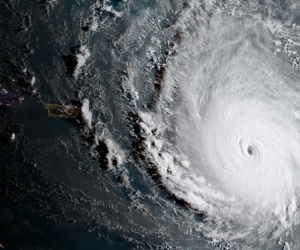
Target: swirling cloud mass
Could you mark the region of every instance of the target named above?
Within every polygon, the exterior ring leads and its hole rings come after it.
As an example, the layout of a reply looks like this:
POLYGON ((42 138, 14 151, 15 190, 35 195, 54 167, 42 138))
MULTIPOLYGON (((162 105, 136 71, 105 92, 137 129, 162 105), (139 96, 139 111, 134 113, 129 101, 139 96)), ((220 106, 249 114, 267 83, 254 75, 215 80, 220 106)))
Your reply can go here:
POLYGON ((300 96, 299 77, 285 60, 274 53, 270 48, 272 41, 271 35, 260 22, 255 22, 241 18, 234 18, 217 11, 205 11, 196 3, 188 10, 184 11, 175 27, 182 34, 178 53, 168 61, 164 78, 162 92, 153 114, 139 113, 143 120, 141 127, 145 130, 156 127, 158 132, 154 135, 150 133, 144 135, 147 140, 147 155, 156 165, 165 187, 177 197, 186 201, 193 208, 206 214, 206 224, 203 224, 202 232, 209 237, 249 240, 254 237, 260 240, 275 237, 288 227, 297 223, 299 215, 300 159, 300 139, 299 134, 300 96))

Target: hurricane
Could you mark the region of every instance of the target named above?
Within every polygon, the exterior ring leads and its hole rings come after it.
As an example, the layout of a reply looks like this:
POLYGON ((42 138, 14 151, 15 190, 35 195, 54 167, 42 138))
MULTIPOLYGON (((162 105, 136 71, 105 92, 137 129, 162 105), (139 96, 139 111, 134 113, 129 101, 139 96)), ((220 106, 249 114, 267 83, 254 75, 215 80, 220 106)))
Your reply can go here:
POLYGON ((0 4, 2 21, 6 28, 1 30, 0 113, 1 180, 0 185, 0 224, 6 230, 0 230, 0 248, 15 249, 80 249, 173 249, 193 250, 300 250, 300 4, 298 0, 90 0, 64 1, 48 0, 44 1, 4 1, 0 4))
POLYGON ((268 240, 278 237, 287 230, 298 224, 299 217, 300 133, 300 93, 299 76, 285 57, 275 51, 274 36, 266 26, 267 21, 260 18, 255 20, 246 16, 233 15, 207 3, 192 1, 180 14, 173 28, 177 36, 176 52, 167 59, 158 97, 151 112, 139 112, 145 145, 145 155, 154 164, 162 185, 173 195, 187 204, 190 208, 203 215, 204 221, 200 231, 207 237, 215 239, 237 240, 267 244, 268 240))

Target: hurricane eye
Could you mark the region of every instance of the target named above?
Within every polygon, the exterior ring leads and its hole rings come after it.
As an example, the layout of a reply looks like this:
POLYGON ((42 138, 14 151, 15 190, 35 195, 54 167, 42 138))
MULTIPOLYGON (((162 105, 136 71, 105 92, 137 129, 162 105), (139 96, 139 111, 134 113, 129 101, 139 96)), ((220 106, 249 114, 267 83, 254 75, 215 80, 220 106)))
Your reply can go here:
POLYGON ((255 155, 255 148, 252 146, 248 146, 247 151, 250 156, 251 156, 255 155))

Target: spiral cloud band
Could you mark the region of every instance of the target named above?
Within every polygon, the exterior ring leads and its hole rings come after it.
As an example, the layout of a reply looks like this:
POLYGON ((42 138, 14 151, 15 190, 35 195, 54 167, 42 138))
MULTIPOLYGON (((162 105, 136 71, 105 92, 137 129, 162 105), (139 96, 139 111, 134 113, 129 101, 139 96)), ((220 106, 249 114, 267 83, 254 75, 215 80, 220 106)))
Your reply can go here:
POLYGON ((300 140, 299 133, 300 97, 299 78, 286 61, 273 53, 270 47, 271 37, 261 24, 227 17, 217 11, 208 14, 196 4, 182 14, 176 26, 182 35, 179 52, 168 61, 161 95, 154 114, 139 113, 143 120, 141 124, 146 140, 148 156, 156 165, 165 187, 177 197, 186 201, 191 207, 208 215, 207 222, 201 230, 208 236, 226 238, 245 238, 256 233, 260 239, 274 237, 291 225, 297 223, 298 215, 300 178, 300 140), (154 126, 159 132, 154 135, 150 132, 154 126))

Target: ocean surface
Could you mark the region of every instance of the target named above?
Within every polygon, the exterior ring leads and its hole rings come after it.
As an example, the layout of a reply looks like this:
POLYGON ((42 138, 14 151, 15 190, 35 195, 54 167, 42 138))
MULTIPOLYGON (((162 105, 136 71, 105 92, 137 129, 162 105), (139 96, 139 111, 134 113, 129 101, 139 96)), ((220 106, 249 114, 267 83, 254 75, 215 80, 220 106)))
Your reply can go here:
POLYGON ((245 1, 101 0, 33 0, 29 1, 1 0, 0 8, 0 166, 0 249, 186 249, 246 250, 253 249, 299 249, 300 189, 300 77, 299 73, 300 57, 300 3, 296 1, 245 1))

